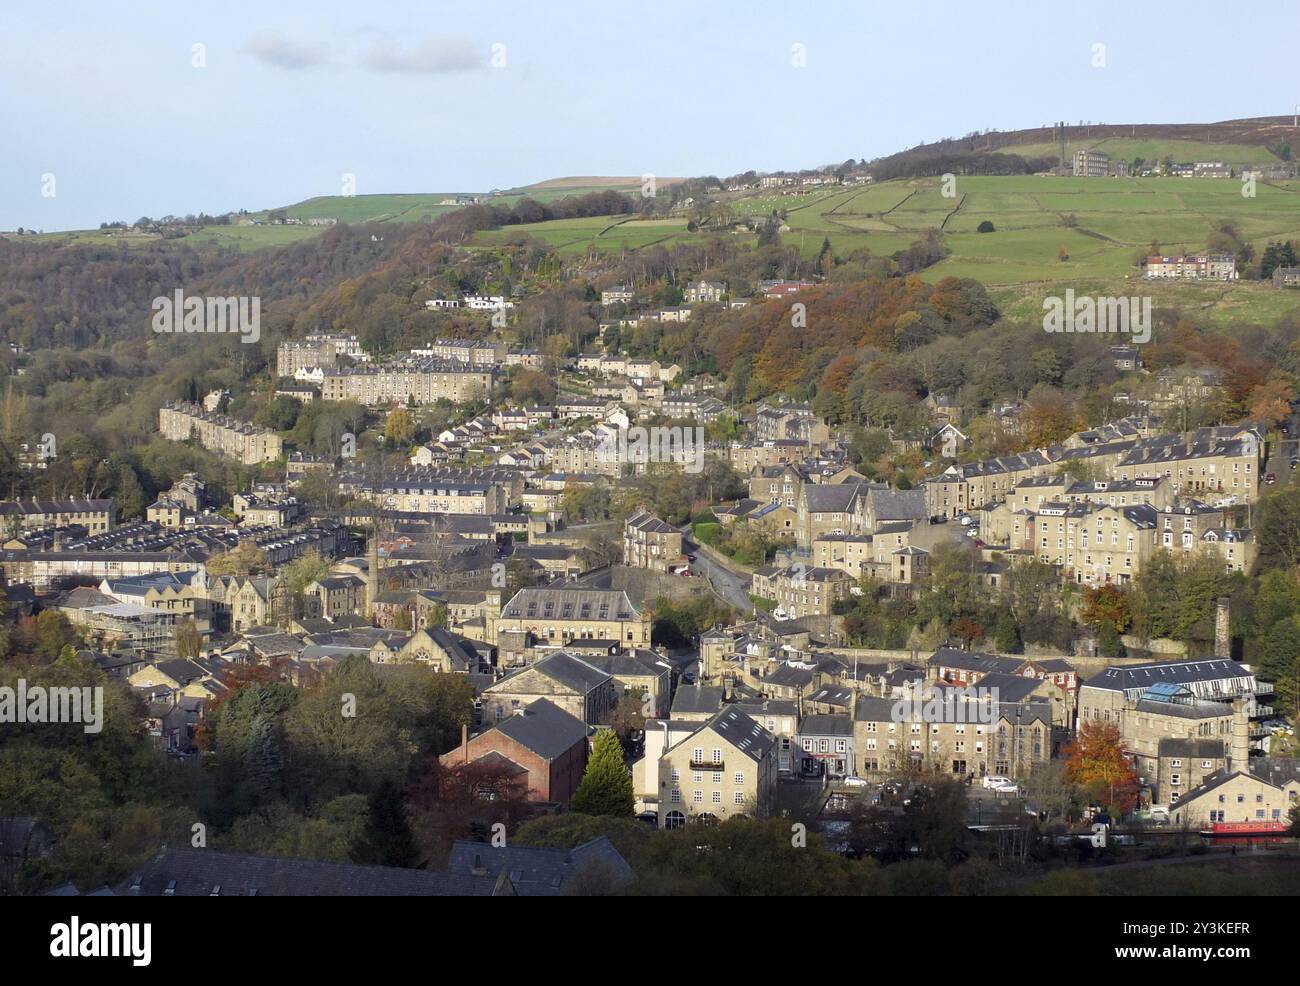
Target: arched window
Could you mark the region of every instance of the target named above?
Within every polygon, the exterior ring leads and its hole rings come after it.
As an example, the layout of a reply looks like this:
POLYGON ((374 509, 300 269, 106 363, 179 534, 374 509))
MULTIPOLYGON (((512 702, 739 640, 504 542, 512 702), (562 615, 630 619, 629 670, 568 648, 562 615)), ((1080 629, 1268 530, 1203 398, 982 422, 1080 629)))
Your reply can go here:
POLYGON ((665 817, 665 829, 677 829, 685 826, 686 822, 686 817, 682 812, 674 810, 669 812, 665 817))

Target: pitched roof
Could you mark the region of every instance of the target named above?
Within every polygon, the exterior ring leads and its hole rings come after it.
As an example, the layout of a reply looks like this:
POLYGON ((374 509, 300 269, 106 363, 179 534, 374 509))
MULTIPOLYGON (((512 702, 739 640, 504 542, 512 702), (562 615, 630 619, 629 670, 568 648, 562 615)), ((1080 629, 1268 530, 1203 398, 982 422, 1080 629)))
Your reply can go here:
POLYGON ((700 728, 710 728, 736 746, 741 752, 757 762, 763 759, 776 742, 776 737, 761 726, 750 716, 733 708, 728 708, 721 711, 700 728))
POLYGON ((151 896, 491 896, 498 878, 495 872, 480 876, 461 872, 443 872, 217 852, 209 849, 163 849, 115 889, 118 895, 151 896))
POLYGON ((633 604, 625 591, 584 588, 546 588, 530 587, 519 590, 503 608, 501 619, 541 619, 599 621, 619 620, 623 622, 639 618, 639 611, 633 604))
POLYGON ((458 840, 453 846, 447 865, 448 875, 462 877, 478 873, 494 874, 505 873, 518 896, 559 896, 578 873, 590 868, 599 868, 613 876, 620 883, 635 880, 635 872, 606 836, 600 836, 571 850, 517 845, 495 847, 487 843, 458 840))
POLYGON ((561 709, 546 699, 538 699, 497 724, 494 729, 535 753, 544 760, 554 760, 586 738, 588 729, 585 723, 561 709))
POLYGON ((532 669, 568 687, 585 694, 610 680, 611 675, 586 661, 564 651, 558 651, 537 661, 532 665, 532 669))
POLYGON ((853 719, 846 715, 827 715, 815 714, 805 716, 801 721, 799 727, 799 736, 852 736, 853 730, 853 719))
POLYGON ((722 687, 702 686, 678 688, 672 703, 670 715, 675 716, 685 714, 716 713, 721 706, 724 695, 722 687))

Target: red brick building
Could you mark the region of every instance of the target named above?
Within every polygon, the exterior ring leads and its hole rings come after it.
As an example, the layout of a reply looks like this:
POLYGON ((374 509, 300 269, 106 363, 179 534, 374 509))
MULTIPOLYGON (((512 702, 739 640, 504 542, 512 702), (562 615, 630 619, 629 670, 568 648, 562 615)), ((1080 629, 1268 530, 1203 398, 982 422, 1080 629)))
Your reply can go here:
POLYGON ((584 723, 544 698, 522 708, 483 733, 463 739, 461 746, 441 756, 441 762, 448 767, 466 763, 482 762, 495 767, 518 768, 520 778, 526 772, 527 796, 530 801, 568 803, 576 791, 585 770, 588 751, 588 728, 584 723))

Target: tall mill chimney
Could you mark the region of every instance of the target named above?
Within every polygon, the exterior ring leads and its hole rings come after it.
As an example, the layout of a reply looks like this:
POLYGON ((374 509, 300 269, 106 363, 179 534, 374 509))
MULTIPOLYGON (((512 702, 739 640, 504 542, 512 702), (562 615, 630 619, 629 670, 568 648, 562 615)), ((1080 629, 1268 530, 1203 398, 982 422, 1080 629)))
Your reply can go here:
POLYGON ((1229 597, 1219 597, 1216 602, 1215 631, 1215 647, 1214 656, 1231 658, 1230 607, 1229 597))
POLYGON ((1249 751, 1249 716, 1246 698, 1238 698, 1232 702, 1232 716, 1228 763, 1228 771, 1248 771, 1249 751))
POLYGON ((375 618, 375 606, 378 592, 379 564, 378 550, 379 542, 378 528, 377 524, 372 527, 368 548, 368 562, 365 589, 366 596, 365 603, 365 614, 367 619, 373 623, 375 618))

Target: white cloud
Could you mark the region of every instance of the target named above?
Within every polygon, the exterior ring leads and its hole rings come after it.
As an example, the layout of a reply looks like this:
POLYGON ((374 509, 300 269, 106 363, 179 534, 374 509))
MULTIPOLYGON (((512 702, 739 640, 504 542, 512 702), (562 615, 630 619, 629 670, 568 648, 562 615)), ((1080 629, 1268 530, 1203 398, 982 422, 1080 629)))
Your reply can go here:
POLYGON ((374 71, 422 74, 442 74, 486 67, 488 54, 464 38, 431 38, 404 48, 397 40, 387 39, 375 42, 363 55, 363 64, 374 71))
POLYGON ((245 42, 243 49, 267 65, 288 70, 298 70, 323 64, 329 60, 327 49, 324 45, 311 45, 293 41, 277 31, 270 30, 259 32, 251 37, 245 42))

